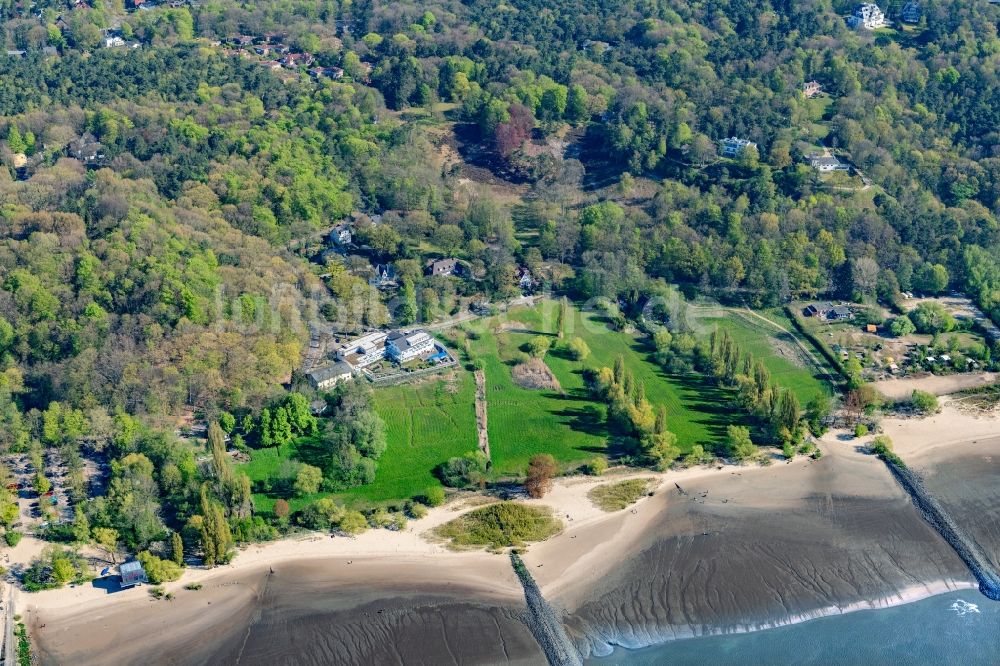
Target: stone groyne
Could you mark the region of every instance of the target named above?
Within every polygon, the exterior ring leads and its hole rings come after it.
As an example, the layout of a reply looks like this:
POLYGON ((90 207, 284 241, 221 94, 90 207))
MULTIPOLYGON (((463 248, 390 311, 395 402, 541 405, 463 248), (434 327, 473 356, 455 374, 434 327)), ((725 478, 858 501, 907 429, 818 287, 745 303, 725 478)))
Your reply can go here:
POLYGON ((545 599, 524 563, 516 553, 511 552, 511 562, 524 590, 528 611, 527 624, 544 652, 548 661, 551 666, 582 666, 582 660, 578 652, 569 638, 558 616, 545 599))
POLYGON ((1000 600, 1000 577, 982 551, 978 544, 963 531, 948 513, 926 489, 918 475, 904 465, 891 460, 885 460, 886 465, 899 484, 907 493, 924 518, 951 546, 967 566, 979 584, 979 590, 987 597, 993 600, 1000 600))

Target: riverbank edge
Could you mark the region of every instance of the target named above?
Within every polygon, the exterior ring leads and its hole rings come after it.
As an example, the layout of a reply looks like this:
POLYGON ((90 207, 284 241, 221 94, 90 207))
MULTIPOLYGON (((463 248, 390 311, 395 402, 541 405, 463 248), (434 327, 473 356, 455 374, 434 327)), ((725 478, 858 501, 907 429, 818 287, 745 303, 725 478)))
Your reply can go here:
POLYGON ((895 594, 841 605, 837 604, 786 616, 782 618, 752 623, 739 623, 728 625, 683 625, 671 628, 637 632, 627 635, 617 629, 597 634, 591 632, 586 638, 584 643, 577 642, 577 648, 585 661, 603 664, 603 659, 626 651, 631 652, 662 645, 676 641, 715 636, 744 634, 796 625, 815 620, 867 610, 880 610, 904 605, 962 590, 978 591, 978 584, 974 581, 951 581, 942 580, 922 585, 912 585, 895 594))

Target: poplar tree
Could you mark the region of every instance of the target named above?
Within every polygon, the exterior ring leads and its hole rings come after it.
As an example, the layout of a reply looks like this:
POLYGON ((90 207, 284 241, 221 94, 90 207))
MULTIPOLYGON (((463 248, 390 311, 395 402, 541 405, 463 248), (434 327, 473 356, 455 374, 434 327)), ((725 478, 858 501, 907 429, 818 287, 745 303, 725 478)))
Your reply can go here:
POLYGON ((183 543, 181 536, 177 531, 172 534, 172 559, 177 565, 182 566, 184 562, 183 543))
POLYGON ((206 483, 201 487, 201 507, 202 511, 201 536, 204 561, 207 566, 213 566, 226 561, 232 544, 232 538, 229 526, 222 508, 217 501, 212 500, 206 483))
POLYGON ((560 339, 564 338, 566 326, 570 313, 569 302, 568 298, 564 296, 560 301, 560 306, 559 308, 557 325, 558 337, 560 339))
POLYGON ((397 317, 401 325, 408 325, 414 323, 418 312, 415 289, 412 280, 404 278, 401 288, 399 296, 401 302, 397 313, 397 317))

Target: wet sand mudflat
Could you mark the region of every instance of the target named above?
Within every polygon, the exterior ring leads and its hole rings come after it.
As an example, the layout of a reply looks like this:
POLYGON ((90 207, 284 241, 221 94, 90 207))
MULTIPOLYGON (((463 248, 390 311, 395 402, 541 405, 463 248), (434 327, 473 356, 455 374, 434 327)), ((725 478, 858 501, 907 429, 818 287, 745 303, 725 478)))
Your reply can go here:
POLYGON ((546 594, 565 609, 567 630, 585 655, 607 654, 612 646, 638 647, 681 637, 731 631, 745 631, 853 609, 889 605, 975 584, 973 578, 951 548, 928 526, 879 461, 856 452, 850 442, 832 442, 824 459, 804 465, 779 466, 765 473, 707 477, 682 486, 684 494, 668 484, 629 516, 633 527, 592 526, 592 534, 564 535, 532 549, 528 557, 546 594))
POLYGON ((896 450, 906 464, 922 478, 924 487, 952 517, 956 524, 981 551, 994 568, 1000 571, 1000 413, 969 409, 960 398, 945 398, 940 413, 926 418, 884 419, 883 430, 892 438, 896 450))
MULTIPOLYGON (((547 542, 532 545, 523 558, 549 604, 562 614, 568 634, 584 655, 607 654, 613 646, 638 647, 690 635, 748 631, 851 610, 897 604, 950 590, 975 587, 975 580, 949 545, 926 523, 881 461, 860 452, 865 443, 833 432, 823 441, 824 458, 763 467, 696 468, 659 475, 655 494, 622 511, 605 515, 586 498, 591 487, 630 475, 563 479, 538 503, 551 506, 567 528, 547 542)), ((213 570, 187 570, 183 579, 166 587, 177 596, 173 601, 151 601, 143 588, 106 597, 100 590, 76 588, 23 596, 20 602, 42 664, 447 664, 546 663, 540 647, 524 621, 525 596, 507 557, 478 552, 453 553, 420 535, 477 504, 442 506, 406 533, 374 531, 353 539, 308 538, 252 547, 241 553, 233 565, 213 570), (204 585, 200 591, 186 591, 182 585, 196 581, 204 585)), ((948 404, 942 413, 928 419, 886 419, 884 425, 904 460, 924 477, 926 486, 996 562, 1000 555, 1000 419, 961 413, 948 404)))
POLYGON ((954 446, 946 453, 942 450, 935 451, 933 455, 923 457, 910 466, 922 477, 925 487, 951 516, 962 531, 977 545, 995 570, 1000 571, 1000 435, 994 438, 977 440, 954 446))
POLYGON ((521 619, 521 609, 515 604, 503 605, 476 598, 472 590, 455 589, 439 594, 427 589, 409 590, 397 586, 380 590, 365 586, 339 589, 327 596, 319 592, 310 580, 279 588, 276 580, 262 597, 259 608, 260 618, 248 627, 247 639, 237 652, 230 648, 218 656, 214 663, 234 663, 238 656, 240 664, 456 664, 545 663, 533 636, 521 619))
POLYGON ((36 632, 40 659, 42 664, 262 664, 315 665, 324 664, 545 664, 545 658, 523 619, 524 597, 505 557, 495 557, 496 565, 475 563, 476 575, 404 562, 347 563, 340 560, 307 561, 282 564, 272 576, 267 569, 217 579, 201 590, 179 593, 174 601, 128 602, 102 612, 76 617, 39 616, 34 622, 47 624, 46 631, 36 632))

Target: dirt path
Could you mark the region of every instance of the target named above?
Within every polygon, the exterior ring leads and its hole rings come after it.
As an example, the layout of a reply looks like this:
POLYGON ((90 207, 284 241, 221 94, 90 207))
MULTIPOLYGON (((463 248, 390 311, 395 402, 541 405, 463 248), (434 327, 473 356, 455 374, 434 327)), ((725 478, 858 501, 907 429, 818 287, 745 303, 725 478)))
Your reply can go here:
POLYGON ((779 324, 756 312, 748 308, 743 309, 731 309, 731 311, 742 316, 755 318, 788 335, 789 337, 801 351, 806 359, 832 384, 836 383, 837 378, 832 375, 827 370, 825 366, 815 355, 812 350, 801 341, 796 333, 787 329, 779 324))
POLYGON ((2 651, 4 666, 8 664, 13 665, 17 663, 17 652, 14 633, 14 623, 13 619, 14 611, 14 600, 13 589, 6 585, 4 587, 3 603, 4 627, 2 651))
POLYGON ((488 461, 491 460, 490 450, 488 437, 487 418, 486 383, 485 374, 483 370, 476 370, 475 377, 477 386, 475 404, 479 448, 485 455, 488 461))

